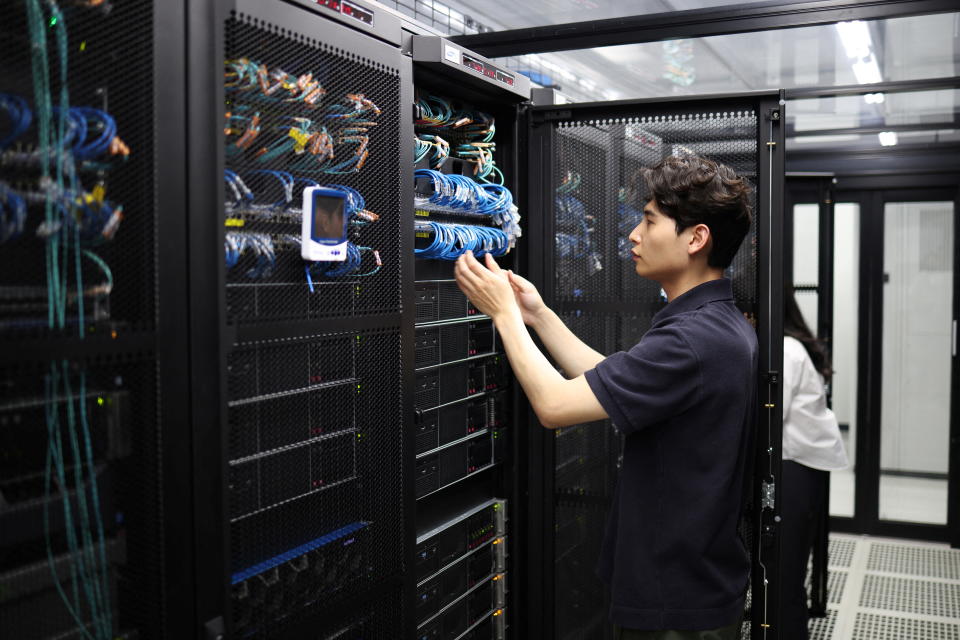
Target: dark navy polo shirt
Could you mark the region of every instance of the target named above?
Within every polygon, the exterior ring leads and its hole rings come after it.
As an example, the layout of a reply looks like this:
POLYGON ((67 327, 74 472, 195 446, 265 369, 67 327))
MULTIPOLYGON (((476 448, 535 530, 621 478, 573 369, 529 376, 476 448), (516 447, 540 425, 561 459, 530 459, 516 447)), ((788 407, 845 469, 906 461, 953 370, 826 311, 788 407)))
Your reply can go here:
POLYGON ((730 280, 718 279, 699 285, 670 302, 654 318, 651 328, 631 350, 611 355, 584 375, 598 400, 625 437, 622 469, 607 526, 598 571, 611 588, 611 619, 622 627, 647 630, 707 630, 731 624, 742 614, 750 567, 748 552, 737 531, 744 494, 744 477, 756 414, 758 347, 756 333, 734 304, 730 280))

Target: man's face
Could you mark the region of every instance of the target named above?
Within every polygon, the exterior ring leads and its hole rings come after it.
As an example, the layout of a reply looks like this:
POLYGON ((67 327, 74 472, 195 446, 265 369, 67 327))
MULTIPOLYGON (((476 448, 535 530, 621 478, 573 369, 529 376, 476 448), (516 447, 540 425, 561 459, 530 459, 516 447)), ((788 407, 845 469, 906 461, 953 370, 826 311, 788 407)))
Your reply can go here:
POLYGON ((654 200, 650 200, 644 207, 642 220, 632 231, 628 237, 633 245, 631 251, 637 275, 659 282, 670 279, 684 270, 689 264, 688 251, 690 228, 677 234, 675 221, 659 211, 654 200))

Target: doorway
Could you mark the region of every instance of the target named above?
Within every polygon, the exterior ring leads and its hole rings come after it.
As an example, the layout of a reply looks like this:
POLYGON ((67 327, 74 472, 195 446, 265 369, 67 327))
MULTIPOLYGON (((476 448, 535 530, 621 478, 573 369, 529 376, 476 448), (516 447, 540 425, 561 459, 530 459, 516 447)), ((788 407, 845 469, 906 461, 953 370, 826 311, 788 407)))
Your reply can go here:
MULTIPOLYGON (((834 372, 829 391, 851 463, 848 469, 831 473, 830 512, 832 530, 960 543, 957 504, 960 500, 957 481, 958 411, 957 393, 958 213, 956 187, 869 188, 871 181, 860 180, 857 189, 843 190, 844 180, 811 177, 788 179, 789 247, 787 257, 804 317, 830 347, 834 372)), ((893 178, 875 183, 897 187, 893 178)))

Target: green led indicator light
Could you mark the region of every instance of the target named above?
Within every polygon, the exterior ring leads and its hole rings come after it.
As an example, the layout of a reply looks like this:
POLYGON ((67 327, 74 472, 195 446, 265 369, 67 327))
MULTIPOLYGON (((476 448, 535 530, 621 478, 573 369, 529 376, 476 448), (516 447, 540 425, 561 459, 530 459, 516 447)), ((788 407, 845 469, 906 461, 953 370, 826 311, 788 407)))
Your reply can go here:
POLYGON ((104 398, 102 397, 98 397, 97 399, 97 403, 99 406, 103 406, 104 404, 104 398))
POLYGON ((84 42, 81 42, 79 50, 82 52, 85 51, 86 47, 86 41, 82 41, 84 42))
POLYGON ((50 27, 54 27, 57 23, 57 17, 52 17, 50 20, 49 25, 50 27))

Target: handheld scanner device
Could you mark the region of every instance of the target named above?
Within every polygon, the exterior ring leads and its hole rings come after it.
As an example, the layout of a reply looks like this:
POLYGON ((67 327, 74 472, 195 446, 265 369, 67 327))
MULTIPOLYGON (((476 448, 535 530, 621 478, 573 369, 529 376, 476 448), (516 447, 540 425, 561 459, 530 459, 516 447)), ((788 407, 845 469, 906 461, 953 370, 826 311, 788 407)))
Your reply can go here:
POLYGON ((303 195, 302 214, 301 257, 309 261, 344 261, 347 256, 347 230, 349 220, 345 214, 347 194, 338 190, 315 186, 304 188, 303 195))

